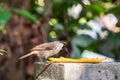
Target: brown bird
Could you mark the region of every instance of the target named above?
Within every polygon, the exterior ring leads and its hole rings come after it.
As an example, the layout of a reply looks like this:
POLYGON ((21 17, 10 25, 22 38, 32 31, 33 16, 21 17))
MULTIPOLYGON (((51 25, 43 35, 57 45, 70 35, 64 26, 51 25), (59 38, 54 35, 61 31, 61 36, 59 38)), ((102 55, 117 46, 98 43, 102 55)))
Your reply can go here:
POLYGON ((38 56, 40 58, 48 59, 47 58, 54 55, 55 54, 59 53, 59 51, 61 51, 64 45, 64 43, 60 41, 53 41, 55 42, 44 43, 32 48, 30 51, 31 52, 19 58, 19 60, 23 59, 29 56, 34 55, 38 56))

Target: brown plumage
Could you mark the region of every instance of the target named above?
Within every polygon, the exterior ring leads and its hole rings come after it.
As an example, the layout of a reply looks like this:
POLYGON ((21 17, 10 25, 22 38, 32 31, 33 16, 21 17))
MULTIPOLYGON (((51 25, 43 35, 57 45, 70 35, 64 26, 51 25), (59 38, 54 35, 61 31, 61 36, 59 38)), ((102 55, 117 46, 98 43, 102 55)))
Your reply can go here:
POLYGON ((60 49, 61 51, 64 45, 63 42, 59 41, 53 41, 55 42, 44 43, 32 48, 30 51, 31 51, 31 52, 19 58, 20 59, 18 60, 23 59, 29 56, 33 55, 37 55, 38 57, 47 59, 49 56, 53 56, 55 54, 59 53, 60 49))

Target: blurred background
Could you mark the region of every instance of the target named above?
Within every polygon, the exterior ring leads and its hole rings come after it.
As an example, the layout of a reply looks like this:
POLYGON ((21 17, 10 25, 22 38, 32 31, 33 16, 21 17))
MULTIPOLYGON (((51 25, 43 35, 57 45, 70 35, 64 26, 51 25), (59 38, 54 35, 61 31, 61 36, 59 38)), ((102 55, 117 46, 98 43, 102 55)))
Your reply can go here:
POLYGON ((102 55, 107 56, 114 59, 119 62, 120 58, 120 1, 118 0, 0 0, 0 49, 4 49, 9 53, 2 55, 0 55, 0 80, 33 80, 34 76, 34 62, 36 61, 36 57, 34 56, 30 56, 30 57, 20 61, 17 63, 14 62, 21 56, 28 53, 29 50, 33 47, 44 42, 49 42, 57 40, 60 40, 65 42, 69 52, 67 52, 67 53, 63 51, 60 56, 76 58, 80 58, 83 52, 88 51, 86 52, 91 52, 102 55))

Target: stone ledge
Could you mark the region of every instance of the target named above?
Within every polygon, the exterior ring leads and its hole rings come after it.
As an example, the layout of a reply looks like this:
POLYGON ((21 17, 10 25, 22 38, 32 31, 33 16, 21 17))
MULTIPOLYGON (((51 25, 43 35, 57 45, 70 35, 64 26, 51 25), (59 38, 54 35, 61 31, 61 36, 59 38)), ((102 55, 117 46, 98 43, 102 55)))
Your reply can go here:
POLYGON ((89 63, 51 63, 51 64, 36 62, 35 65, 35 80, 120 80, 120 63, 95 63, 97 64, 89 63))

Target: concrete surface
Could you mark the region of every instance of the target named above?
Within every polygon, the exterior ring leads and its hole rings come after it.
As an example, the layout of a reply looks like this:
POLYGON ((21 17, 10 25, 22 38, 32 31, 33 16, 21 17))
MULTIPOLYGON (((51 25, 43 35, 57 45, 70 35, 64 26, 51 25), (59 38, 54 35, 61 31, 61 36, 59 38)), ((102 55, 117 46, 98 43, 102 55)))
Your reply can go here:
POLYGON ((112 63, 94 63, 96 64, 90 63, 50 63, 52 64, 48 63, 44 63, 36 62, 35 65, 35 80, 120 80, 120 63, 116 62, 112 63))

